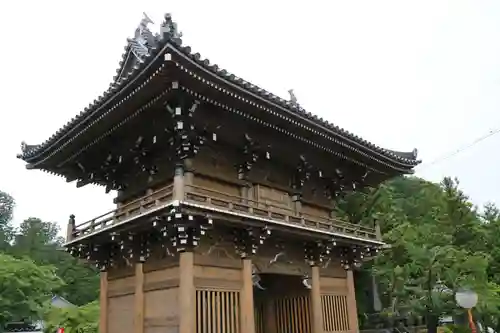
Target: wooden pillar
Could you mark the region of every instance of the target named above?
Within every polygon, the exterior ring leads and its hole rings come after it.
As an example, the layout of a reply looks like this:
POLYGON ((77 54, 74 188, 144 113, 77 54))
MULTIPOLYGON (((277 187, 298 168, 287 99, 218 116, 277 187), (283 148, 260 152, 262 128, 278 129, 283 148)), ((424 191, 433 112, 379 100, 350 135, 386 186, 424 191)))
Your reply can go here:
POLYGON ((108 274, 105 270, 100 273, 100 312, 99 333, 108 333, 108 278, 108 274))
POLYGON ((74 239, 74 234, 76 227, 75 215, 71 214, 68 221, 67 228, 67 232, 66 241, 69 242, 74 239))
POLYGON ((144 281, 143 262, 137 262, 135 266, 135 284, 134 307, 135 311, 134 322, 134 333, 144 333, 144 281))
POLYGON ((357 308, 355 294, 355 289, 353 271, 348 269, 347 274, 347 287, 348 291, 347 298, 347 303, 348 315, 350 331, 354 333, 359 332, 357 312, 357 308))
POLYGON ((173 200, 184 200, 185 194, 185 186, 184 167, 181 165, 177 165, 175 169, 175 171, 173 183, 173 200))
POLYGON ((180 253, 179 266, 179 320, 179 333, 195 333, 196 326, 195 305, 195 297, 196 299, 194 283, 194 256, 192 252, 187 251, 180 253))
POLYGON ((320 286, 320 271, 319 266, 313 265, 311 268, 311 285, 312 283, 311 290, 311 313, 312 333, 323 333, 323 325, 322 308, 320 286))
POLYGON ((376 237, 378 240, 382 240, 382 235, 380 225, 378 222, 376 222, 375 227, 375 231, 376 237))
POLYGON ((293 208, 295 213, 298 214, 300 214, 302 211, 302 206, 301 195, 299 194, 296 194, 292 195, 293 208))
POLYGON ((241 333, 255 333, 254 301, 253 296, 252 268, 252 260, 249 258, 244 258, 243 260, 242 279, 243 283, 240 300, 240 308, 241 312, 240 316, 241 324, 241 333))
POLYGON ((193 161, 190 159, 186 159, 184 162, 185 169, 184 174, 184 182, 185 186, 188 186, 193 184, 194 175, 193 172, 193 161))

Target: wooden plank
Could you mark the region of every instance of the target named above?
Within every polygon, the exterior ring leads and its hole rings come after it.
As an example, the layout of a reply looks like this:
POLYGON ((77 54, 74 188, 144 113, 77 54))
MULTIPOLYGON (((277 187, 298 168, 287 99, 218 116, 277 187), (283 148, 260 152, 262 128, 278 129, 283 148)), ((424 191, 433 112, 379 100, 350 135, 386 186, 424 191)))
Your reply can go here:
POLYGON ((100 275, 100 314, 99 333, 108 333, 108 310, 109 312, 108 303, 108 272, 101 272, 100 275))
POLYGON ((179 257, 180 262, 179 267, 180 280, 179 283, 179 313, 180 317, 179 322, 179 333, 195 333, 195 323, 196 321, 194 299, 195 299, 194 278, 194 269, 193 252, 182 252, 179 257))
POLYGON ((134 333, 144 333, 144 280, 143 263, 141 262, 137 262, 135 268, 135 286, 134 305, 135 309, 134 328, 134 333))
POLYGON ((353 271, 348 269, 347 274, 347 287, 348 291, 347 298, 347 307, 349 323, 349 330, 354 333, 360 332, 359 331, 357 312, 357 308, 355 296, 355 289, 353 271))
POLYGON ((320 288, 320 275, 319 266, 311 266, 311 278, 312 286, 311 290, 312 320, 312 333, 323 333, 323 320, 321 299, 320 288))
POLYGON ((255 333, 254 303, 253 296, 252 268, 252 260, 246 257, 243 261, 242 277, 243 283, 241 295, 241 331, 245 333, 255 333))

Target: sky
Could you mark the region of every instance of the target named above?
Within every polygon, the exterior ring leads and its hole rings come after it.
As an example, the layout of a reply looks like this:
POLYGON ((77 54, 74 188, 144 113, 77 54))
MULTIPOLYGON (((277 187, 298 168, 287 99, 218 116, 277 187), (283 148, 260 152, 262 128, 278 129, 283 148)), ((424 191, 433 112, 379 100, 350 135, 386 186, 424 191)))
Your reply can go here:
POLYGON ((16 159, 22 141, 32 144, 41 143, 106 90, 116 72, 127 38, 133 35, 144 11, 155 21, 157 29, 164 13, 170 12, 184 35, 184 43, 227 70, 282 97, 287 97, 287 90, 293 88, 300 104, 308 110, 385 148, 407 151, 417 148, 423 162, 416 175, 438 182, 445 176, 458 177, 465 191, 478 206, 490 201, 500 204, 500 157, 497 151, 500 140, 500 133, 471 146, 475 139, 500 129, 500 1, 421 0, 311 1, 193 1, 117 0, 75 2, 50 0, 26 1, 5 1, 0 4, 0 27, 4 37, 0 53, 0 62, 3 66, 0 76, 0 189, 16 199, 15 223, 32 216, 60 223, 64 230, 69 214, 76 214, 77 224, 113 209, 112 195, 105 195, 103 188, 89 186, 77 189, 74 183, 66 183, 64 179, 38 171, 28 171, 21 160, 16 159), (445 157, 460 148, 470 146, 452 157, 445 157))

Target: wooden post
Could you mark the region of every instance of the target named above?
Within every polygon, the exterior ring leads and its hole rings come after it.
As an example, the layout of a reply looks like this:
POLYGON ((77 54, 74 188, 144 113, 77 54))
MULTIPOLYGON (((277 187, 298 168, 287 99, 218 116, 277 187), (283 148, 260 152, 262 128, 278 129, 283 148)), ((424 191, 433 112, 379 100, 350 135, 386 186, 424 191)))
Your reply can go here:
POLYGON ((375 231, 376 237, 378 240, 382 240, 382 235, 380 225, 378 222, 376 222, 375 227, 375 231))
POLYGON ((134 333, 144 333, 144 281, 143 262, 137 262, 135 268, 135 293, 134 298, 135 306, 134 329, 134 333))
POLYGON ((76 226, 75 215, 71 214, 68 221, 67 228, 67 232, 66 241, 69 242, 74 239, 74 233, 76 226))
POLYGON ((179 324, 179 333, 195 333, 196 324, 195 307, 195 297, 196 299, 194 283, 194 256, 192 252, 180 252, 179 267, 179 317, 180 315, 179 324))
POLYGON ((302 211, 302 203, 301 198, 303 197, 299 194, 296 194, 292 195, 293 208, 296 214, 299 215, 302 211))
POLYGON ((108 333, 108 278, 108 274, 105 270, 100 273, 100 312, 99 333, 108 333))
POLYGON ((241 323, 241 332, 248 333, 255 333, 254 301, 253 296, 252 268, 252 260, 249 258, 244 258, 243 261, 242 277, 243 283, 241 295, 241 307, 240 305, 241 313, 240 317, 241 323))
POLYGON ((347 287, 348 291, 347 298, 347 303, 348 315, 350 331, 354 333, 360 332, 359 331, 358 323, 357 308, 355 294, 355 289, 353 272, 351 269, 347 271, 347 287))
POLYGON ((311 320, 312 324, 312 333, 323 333, 323 325, 322 308, 320 286, 320 273, 319 266, 313 265, 311 268, 311 284, 312 282, 311 290, 311 294, 312 316, 311 320))
POLYGON ((183 165, 177 165, 175 169, 175 171, 173 183, 173 200, 184 200, 185 196, 185 184, 184 169, 183 165))

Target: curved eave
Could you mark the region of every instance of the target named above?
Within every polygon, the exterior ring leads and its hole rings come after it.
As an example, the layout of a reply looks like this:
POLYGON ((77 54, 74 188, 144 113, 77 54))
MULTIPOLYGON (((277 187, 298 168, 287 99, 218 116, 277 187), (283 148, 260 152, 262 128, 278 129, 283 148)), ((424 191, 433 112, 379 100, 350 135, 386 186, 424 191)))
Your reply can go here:
MULTIPOLYGON (((416 159, 415 153, 398 152, 385 149, 373 144, 345 130, 306 111, 299 105, 291 103, 222 69, 215 64, 210 64, 208 59, 202 59, 198 53, 193 54, 188 46, 184 47, 172 40, 159 40, 157 45, 146 58, 144 62, 133 67, 130 72, 125 73, 126 65, 129 61, 130 53, 130 47, 125 47, 125 51, 114 81, 104 93, 92 103, 47 140, 34 148, 17 156, 34 167, 49 157, 43 156, 53 152, 54 148, 63 143, 64 138, 74 134, 78 128, 97 113, 103 109, 141 76, 168 48, 197 68, 212 77, 216 80, 237 90, 244 95, 250 96, 298 120, 306 123, 337 139, 347 143, 355 149, 360 149, 401 167, 408 173, 412 173, 412 169, 422 161, 416 159)), ((81 130, 86 130, 89 126, 81 130)))
MULTIPOLYGON (((80 127, 87 122, 98 113, 106 110, 106 107, 134 84, 155 62, 164 52, 166 48, 165 41, 162 46, 160 45, 152 49, 150 54, 147 55, 145 61, 132 68, 130 72, 124 73, 115 81, 110 84, 108 89, 92 103, 68 122, 60 129, 48 139, 34 148, 16 156, 28 163, 32 164, 32 168, 39 164, 48 158, 46 154, 52 154, 57 147, 66 144, 62 141, 71 135, 74 137, 80 127)), ((88 129, 90 126, 89 124, 80 130, 80 133, 88 129)))
POLYGON ((191 53, 190 46, 182 47, 170 44, 167 46, 188 62, 209 75, 218 81, 239 91, 244 94, 260 100, 270 106, 278 109, 286 114, 305 122, 359 149, 363 149, 388 161, 409 169, 411 169, 420 163, 413 152, 398 152, 382 148, 327 121, 315 115, 305 111, 300 105, 294 104, 277 96, 230 73, 223 69, 219 69, 215 63, 211 65, 208 59, 201 59, 199 53, 191 53))

